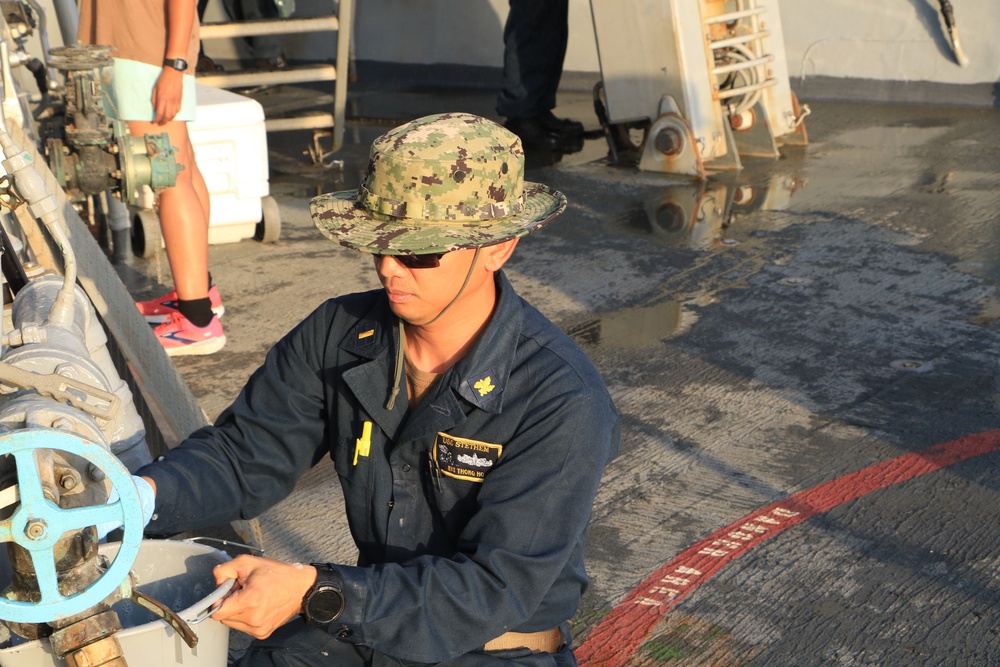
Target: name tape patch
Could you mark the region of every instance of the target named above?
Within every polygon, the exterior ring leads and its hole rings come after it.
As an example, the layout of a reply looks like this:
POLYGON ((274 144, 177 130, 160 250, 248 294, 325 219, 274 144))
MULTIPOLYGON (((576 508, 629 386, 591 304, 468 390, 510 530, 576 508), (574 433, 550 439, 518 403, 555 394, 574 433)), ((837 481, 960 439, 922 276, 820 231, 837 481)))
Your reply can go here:
POLYGON ((434 452, 435 462, 440 473, 456 479, 475 482, 483 482, 487 473, 492 469, 501 456, 503 446, 449 435, 444 433, 438 433, 435 441, 434 452))

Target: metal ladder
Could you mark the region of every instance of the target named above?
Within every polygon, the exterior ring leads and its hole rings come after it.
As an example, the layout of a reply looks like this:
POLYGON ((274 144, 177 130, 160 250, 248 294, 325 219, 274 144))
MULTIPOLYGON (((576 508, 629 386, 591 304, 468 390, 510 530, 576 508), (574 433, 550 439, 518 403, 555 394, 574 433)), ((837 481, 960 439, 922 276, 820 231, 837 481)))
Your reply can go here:
POLYGON ((718 80, 733 79, 733 84, 718 89, 718 98, 722 101, 742 96, 744 101, 737 105, 729 105, 728 109, 731 116, 752 108, 759 96, 759 90, 776 85, 776 80, 769 75, 766 66, 775 60, 774 54, 764 52, 763 39, 770 36, 770 32, 761 26, 760 16, 767 12, 767 7, 758 5, 756 0, 739 0, 737 10, 705 18, 709 44, 716 64, 711 71, 718 80), (733 37, 713 38, 713 27, 736 23, 744 29, 733 37), (743 84, 736 84, 734 74, 743 78, 743 84))
POLYGON ((267 132, 309 129, 331 131, 333 145, 330 152, 338 151, 343 142, 350 48, 353 6, 353 0, 338 0, 335 13, 316 17, 273 19, 220 23, 205 23, 201 25, 201 40, 271 35, 299 34, 317 32, 337 32, 337 44, 335 62, 297 66, 275 71, 240 71, 198 75, 198 83, 223 88, 246 88, 271 85, 326 81, 334 82, 332 112, 310 111, 301 115, 264 119, 267 132))
POLYGON ((705 177, 707 170, 741 170, 742 157, 778 158, 780 145, 806 143, 803 119, 809 110, 799 106, 789 86, 778 0, 632 0, 626 4, 616 0, 590 0, 603 79, 595 90, 595 105, 607 137, 612 161, 637 162, 640 169, 705 177), (640 128, 645 132, 639 146, 634 135, 640 128))

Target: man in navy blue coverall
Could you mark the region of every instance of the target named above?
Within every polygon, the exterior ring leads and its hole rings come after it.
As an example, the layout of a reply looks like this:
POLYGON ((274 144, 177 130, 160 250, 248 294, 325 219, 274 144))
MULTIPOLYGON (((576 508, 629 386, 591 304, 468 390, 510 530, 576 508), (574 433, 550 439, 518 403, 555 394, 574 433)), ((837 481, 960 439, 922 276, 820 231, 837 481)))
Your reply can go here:
POLYGON ((368 171, 359 190, 318 196, 310 207, 321 232, 345 246, 371 254, 383 289, 330 299, 278 342, 235 401, 218 419, 139 472, 156 488, 156 512, 146 531, 160 536, 257 516, 291 493, 297 479, 324 456, 332 458, 345 499, 347 521, 359 552, 358 563, 289 564, 243 555, 216 568, 216 579, 236 578, 238 586, 212 617, 257 638, 235 665, 575 665, 567 626, 588 583, 583 561, 584 536, 602 471, 618 449, 621 429, 617 412, 598 373, 582 351, 552 323, 515 294, 502 269, 520 237, 539 228, 565 210, 565 196, 545 186, 524 181, 520 139, 492 121, 467 114, 441 114, 412 121, 385 134, 373 143, 368 171))

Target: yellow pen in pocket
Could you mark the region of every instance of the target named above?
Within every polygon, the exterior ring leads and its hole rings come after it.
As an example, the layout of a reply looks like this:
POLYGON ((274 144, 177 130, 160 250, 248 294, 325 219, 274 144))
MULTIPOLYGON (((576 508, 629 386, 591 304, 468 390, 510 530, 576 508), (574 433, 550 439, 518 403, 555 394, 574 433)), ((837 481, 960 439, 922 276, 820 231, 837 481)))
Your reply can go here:
POLYGON ((356 443, 353 461, 353 465, 357 465, 359 455, 360 456, 368 457, 370 452, 371 438, 372 422, 368 421, 364 421, 361 438, 356 439, 356 443))

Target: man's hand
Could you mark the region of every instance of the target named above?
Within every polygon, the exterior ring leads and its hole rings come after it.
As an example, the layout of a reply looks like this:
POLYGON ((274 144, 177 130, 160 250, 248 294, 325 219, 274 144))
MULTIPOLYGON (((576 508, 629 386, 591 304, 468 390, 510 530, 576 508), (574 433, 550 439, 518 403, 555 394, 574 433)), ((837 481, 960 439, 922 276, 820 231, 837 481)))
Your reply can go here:
POLYGON ((183 73, 171 67, 164 67, 153 89, 151 101, 155 115, 154 124, 162 125, 173 120, 181 108, 183 92, 183 73))
POLYGON ((300 613, 304 596, 317 579, 317 570, 310 565, 290 564, 254 556, 243 555, 213 568, 217 585, 228 579, 236 579, 233 591, 211 617, 232 628, 246 633, 258 639, 263 639, 300 613))

